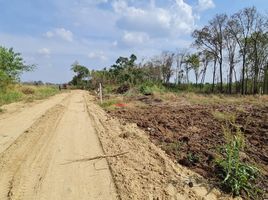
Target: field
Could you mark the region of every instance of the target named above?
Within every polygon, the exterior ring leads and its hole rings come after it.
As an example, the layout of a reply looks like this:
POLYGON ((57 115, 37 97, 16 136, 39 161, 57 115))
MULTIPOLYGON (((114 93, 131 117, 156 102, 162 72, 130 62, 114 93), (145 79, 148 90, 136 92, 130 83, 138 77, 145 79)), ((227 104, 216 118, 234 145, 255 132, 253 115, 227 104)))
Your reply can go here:
POLYGON ((56 94, 59 92, 58 88, 55 86, 43 86, 23 85, 12 85, 4 91, 1 91, 0 89, 0 106, 11 103, 15 102, 22 101, 30 102, 34 100, 38 100, 43 99, 56 94))
POLYGON ((245 148, 239 152, 240 161, 260 169, 260 175, 254 183, 254 187, 259 188, 260 191, 267 192, 268 184, 268 96, 250 96, 246 97, 234 96, 200 95, 188 93, 184 93, 177 95, 173 93, 157 94, 146 96, 141 95, 135 96, 118 95, 110 97, 103 105, 110 115, 117 117, 128 122, 135 123, 146 132, 152 142, 163 149, 175 162, 187 167, 201 175, 212 183, 226 192, 230 192, 227 188, 223 188, 220 176, 221 174, 217 165, 217 161, 222 155, 221 150, 226 144, 228 139, 224 131, 229 127, 232 135, 238 127, 242 134, 245 141, 245 148))

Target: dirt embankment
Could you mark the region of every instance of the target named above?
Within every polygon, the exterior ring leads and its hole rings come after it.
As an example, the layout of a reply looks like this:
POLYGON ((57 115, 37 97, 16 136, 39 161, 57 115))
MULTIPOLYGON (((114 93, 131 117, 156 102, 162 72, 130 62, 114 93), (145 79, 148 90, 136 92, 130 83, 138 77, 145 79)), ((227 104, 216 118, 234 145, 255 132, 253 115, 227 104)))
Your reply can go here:
POLYGON ((215 171, 215 158, 219 152, 219 148, 225 143, 222 127, 225 123, 214 116, 213 113, 235 113, 236 117, 236 122, 241 128, 244 133, 246 141, 246 148, 243 157, 244 160, 258 166, 262 171, 264 176, 260 180, 259 186, 265 191, 268 187, 268 107, 263 107, 249 106, 239 107, 232 105, 187 105, 175 106, 159 102, 151 101, 147 99, 147 106, 139 107, 125 107, 109 111, 110 114, 126 121, 136 123, 141 128, 147 132, 150 139, 153 143, 160 147, 176 162, 188 167, 204 177, 210 180, 218 182, 215 171))

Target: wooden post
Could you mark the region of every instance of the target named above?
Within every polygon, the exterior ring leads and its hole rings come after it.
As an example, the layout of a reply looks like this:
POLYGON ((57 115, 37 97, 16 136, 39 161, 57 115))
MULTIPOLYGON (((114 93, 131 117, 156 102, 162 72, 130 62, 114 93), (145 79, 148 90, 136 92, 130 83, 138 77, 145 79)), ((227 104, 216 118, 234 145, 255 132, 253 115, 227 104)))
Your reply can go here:
POLYGON ((99 91, 100 99, 101 105, 103 101, 102 96, 102 85, 103 84, 99 83, 99 91))

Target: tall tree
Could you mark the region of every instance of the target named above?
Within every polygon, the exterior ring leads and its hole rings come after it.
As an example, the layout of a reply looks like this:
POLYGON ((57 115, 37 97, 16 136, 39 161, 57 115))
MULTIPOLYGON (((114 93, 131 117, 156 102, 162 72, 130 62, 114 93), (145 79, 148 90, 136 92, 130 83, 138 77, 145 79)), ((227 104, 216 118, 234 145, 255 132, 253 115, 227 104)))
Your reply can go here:
POLYGON ((241 94, 245 94, 246 92, 245 76, 246 74, 246 60, 248 52, 249 38, 254 32, 256 32, 259 27, 257 24, 258 22, 258 15, 257 11, 255 7, 249 7, 251 8, 246 8, 234 14, 231 18, 228 23, 230 32, 234 37, 236 40, 238 45, 239 45, 241 56, 242 54, 242 69, 241 90, 241 94))
POLYGON ((232 92, 233 77, 234 75, 235 69, 234 71, 235 65, 238 61, 239 60, 236 60, 237 47, 237 43, 235 37, 231 33, 229 29, 229 28, 228 24, 225 28, 224 39, 226 49, 227 53, 229 67, 228 80, 228 93, 231 94, 232 92))
POLYGON ((198 54, 192 54, 190 55, 189 55, 186 62, 190 65, 191 69, 195 70, 194 71, 195 77, 195 82, 197 86, 198 82, 199 74, 200 62, 198 54))
POLYGON ((224 41, 224 29, 227 22, 228 18, 226 14, 219 14, 221 15, 217 15, 210 21, 211 31, 212 31, 211 33, 213 36, 216 49, 215 54, 216 52, 218 63, 219 63, 220 77, 220 92, 223 92, 223 59, 224 41))
POLYGON ((213 83, 212 90, 214 91, 215 78, 216 72, 216 66, 217 62, 219 63, 220 75, 220 89, 222 92, 223 88, 223 74, 222 70, 223 62, 224 38, 224 29, 225 25, 227 22, 227 15, 223 14, 219 15, 216 15, 209 23, 209 25, 207 25, 203 28, 200 30, 195 30, 192 35, 194 39, 195 39, 194 44, 199 49, 209 51, 214 56, 213 75, 213 83))
POLYGON ((176 66, 175 73, 176 71, 175 76, 175 82, 176 84, 180 84, 182 82, 183 76, 183 66, 185 63, 186 58, 188 53, 186 49, 181 49, 183 50, 178 50, 175 56, 176 66))
POLYGON ((201 60, 200 60, 203 66, 203 69, 201 71, 202 76, 201 79, 201 84, 204 84, 207 70, 208 66, 211 61, 213 61, 213 57, 214 58, 212 53, 206 50, 202 52, 201 55, 201 60))

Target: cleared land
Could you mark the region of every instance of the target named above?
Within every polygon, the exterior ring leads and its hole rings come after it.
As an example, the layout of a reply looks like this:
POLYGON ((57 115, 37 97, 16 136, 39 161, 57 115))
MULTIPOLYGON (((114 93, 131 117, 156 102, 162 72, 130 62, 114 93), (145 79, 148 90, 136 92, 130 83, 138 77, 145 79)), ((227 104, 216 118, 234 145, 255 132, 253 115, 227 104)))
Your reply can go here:
POLYGON ((192 97, 180 95, 179 96, 171 95, 151 95, 153 96, 127 97, 118 96, 111 101, 116 103, 107 107, 108 113, 127 122, 135 123, 146 132, 152 142, 165 151, 173 161, 187 167, 204 177, 216 186, 220 187, 221 180, 217 176, 219 173, 215 162, 220 155, 220 149, 226 142, 223 128, 228 120, 232 118, 237 126, 241 129, 245 138, 245 150, 240 154, 241 158, 244 162, 249 163, 261 170, 261 177, 258 179, 257 186, 267 193, 268 185, 268 123, 268 105, 267 97, 231 97, 199 96, 195 95, 192 97))
POLYGON ((33 102, 29 104, 15 104, 7 106, 4 114, 0 115, 0 143, 9 143, 2 147, 0 155, 0 199, 100 199, 104 200, 117 199, 205 199, 232 199, 216 189, 199 175, 175 163, 159 148, 152 143, 146 133, 133 124, 123 122, 106 114, 96 103, 95 98, 84 91, 73 91, 69 93, 61 94, 40 102, 33 102), (104 159, 86 160, 96 156, 121 154, 125 152, 127 152, 123 155, 104 159), (4 131, 4 124, 9 124, 4 131))

